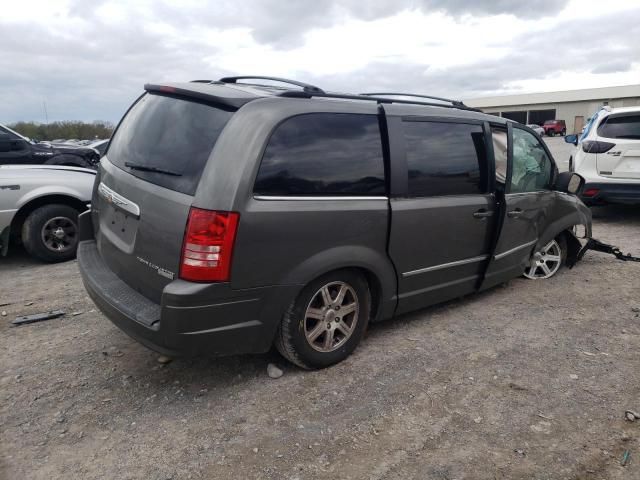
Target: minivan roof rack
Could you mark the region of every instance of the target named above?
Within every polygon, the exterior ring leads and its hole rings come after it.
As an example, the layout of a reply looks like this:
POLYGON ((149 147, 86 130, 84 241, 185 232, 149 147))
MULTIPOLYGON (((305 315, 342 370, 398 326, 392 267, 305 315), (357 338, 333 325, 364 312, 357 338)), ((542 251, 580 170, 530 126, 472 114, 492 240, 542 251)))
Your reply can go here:
MULTIPOLYGON (((481 112, 480 110, 467 106, 463 103, 458 101, 452 101, 446 100, 452 104, 445 103, 425 102, 410 100, 394 99, 382 96, 377 97, 372 94, 348 94, 324 92, 320 93, 305 92, 290 90, 278 94, 282 97, 301 98, 309 98, 313 97, 358 100, 374 101, 380 104, 394 104, 392 103, 417 105, 441 107, 446 108, 452 108, 477 112, 481 112)), ((413 95, 400 94, 398 95, 421 97, 435 99, 440 99, 437 97, 432 97, 413 95)))
POLYGON ((457 107, 467 107, 462 101, 449 99, 441 97, 434 96, 430 96, 418 94, 402 93, 362 93, 359 95, 370 96, 384 97, 395 96, 412 97, 419 98, 423 98, 427 99, 436 100, 449 103, 457 107))
POLYGON ((304 92, 318 94, 325 94, 324 90, 323 90, 316 86, 309 84, 293 80, 278 77, 262 76, 234 76, 230 77, 224 77, 219 80, 219 82, 226 83, 238 83, 237 80, 266 80, 295 85, 302 88, 304 92))

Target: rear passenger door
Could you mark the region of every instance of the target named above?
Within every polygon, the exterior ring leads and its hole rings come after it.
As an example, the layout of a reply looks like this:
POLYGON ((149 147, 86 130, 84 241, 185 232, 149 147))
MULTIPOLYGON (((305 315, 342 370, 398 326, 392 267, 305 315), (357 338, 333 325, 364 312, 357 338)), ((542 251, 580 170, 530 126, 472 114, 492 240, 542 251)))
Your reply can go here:
POLYGON ((541 141, 529 131, 509 123, 506 130, 494 128, 492 134, 496 168, 496 181, 498 190, 504 193, 504 207, 501 211, 501 225, 494 252, 483 283, 482 289, 498 284, 522 274, 527 267, 536 243, 550 221, 550 211, 554 204, 555 194, 551 189, 556 168, 551 156, 541 141), (508 134, 508 149, 504 150, 504 136, 508 134), (498 174, 505 171, 507 176, 498 174))
POLYGON ((482 122, 471 119, 457 119, 397 114, 393 111, 402 111, 402 105, 386 106, 390 138, 391 178, 391 222, 389 252, 397 270, 398 280, 398 312, 401 313, 460 296, 474 291, 487 262, 494 221, 495 200, 492 193, 493 177, 486 146, 488 137, 482 122))

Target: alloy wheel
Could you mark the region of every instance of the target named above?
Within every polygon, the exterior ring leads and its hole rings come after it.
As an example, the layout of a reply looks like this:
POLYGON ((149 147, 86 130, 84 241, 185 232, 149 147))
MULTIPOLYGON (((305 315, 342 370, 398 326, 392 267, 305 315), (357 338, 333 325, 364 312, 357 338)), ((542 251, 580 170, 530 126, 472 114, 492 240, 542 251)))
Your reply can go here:
POLYGON ((358 298, 354 288, 347 283, 338 281, 329 283, 320 288, 313 296, 305 311, 304 324, 305 337, 310 346, 315 350, 323 353, 332 352, 344 345, 354 332, 358 319, 360 307, 358 298))
POLYGON ((526 278, 533 279, 546 279, 552 277, 560 268, 562 261, 562 252, 559 244, 556 240, 552 240, 539 251, 534 254, 529 265, 526 269, 524 275, 526 278))

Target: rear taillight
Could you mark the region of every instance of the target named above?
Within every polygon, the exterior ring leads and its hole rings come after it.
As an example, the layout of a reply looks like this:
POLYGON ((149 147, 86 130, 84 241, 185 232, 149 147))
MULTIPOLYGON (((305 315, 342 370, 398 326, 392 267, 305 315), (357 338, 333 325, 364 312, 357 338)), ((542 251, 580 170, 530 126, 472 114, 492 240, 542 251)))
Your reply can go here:
POLYGON ((239 213, 204 210, 191 206, 184 237, 180 270, 180 278, 190 281, 203 282, 229 281, 232 255, 239 217, 239 213))
POLYGON ((600 191, 598 188, 589 188, 585 190, 584 190, 582 194, 585 197, 593 197, 597 195, 600 191))
POLYGON ((597 154, 606 152, 615 146, 614 143, 599 141, 582 141, 582 148, 584 152, 597 154))

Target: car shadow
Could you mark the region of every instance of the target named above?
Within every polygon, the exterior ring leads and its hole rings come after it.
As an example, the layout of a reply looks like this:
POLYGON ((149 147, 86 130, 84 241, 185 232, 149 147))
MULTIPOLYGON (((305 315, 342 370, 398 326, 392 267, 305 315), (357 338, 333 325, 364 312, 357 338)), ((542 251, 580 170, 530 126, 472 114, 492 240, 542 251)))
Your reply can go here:
POLYGON ((640 224, 640 207, 632 205, 608 205, 604 206, 595 206, 591 207, 593 219, 606 223, 640 224))

